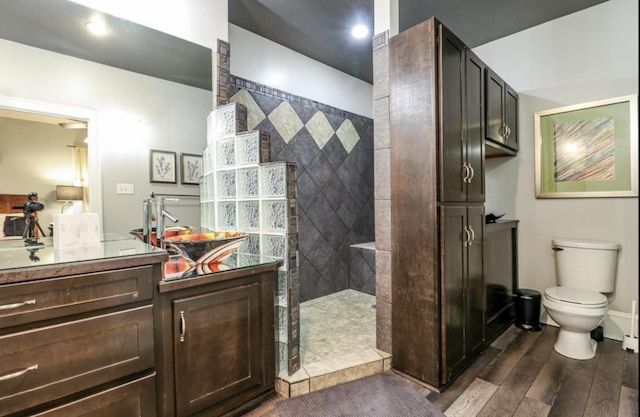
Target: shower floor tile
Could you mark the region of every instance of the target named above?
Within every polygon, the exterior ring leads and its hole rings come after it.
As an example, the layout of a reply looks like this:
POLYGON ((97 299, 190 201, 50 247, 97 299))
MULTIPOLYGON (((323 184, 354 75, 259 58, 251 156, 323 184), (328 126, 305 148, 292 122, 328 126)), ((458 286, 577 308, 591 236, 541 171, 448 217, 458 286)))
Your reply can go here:
POLYGON ((388 370, 390 366, 391 355, 376 349, 376 325, 375 296, 353 290, 346 290, 314 299, 300 304, 300 337, 301 369, 293 375, 279 375, 278 392, 286 396, 294 396, 388 370))

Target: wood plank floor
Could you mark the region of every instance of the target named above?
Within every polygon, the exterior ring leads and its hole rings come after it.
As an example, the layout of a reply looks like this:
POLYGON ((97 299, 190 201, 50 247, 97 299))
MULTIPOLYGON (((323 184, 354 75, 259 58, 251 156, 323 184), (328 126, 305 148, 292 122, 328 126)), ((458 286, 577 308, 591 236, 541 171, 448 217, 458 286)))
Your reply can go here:
MULTIPOLYGON (((638 417, 638 354, 621 350, 621 342, 606 339, 598 344, 597 355, 589 361, 572 360, 556 353, 553 347, 559 329, 553 326, 543 326, 542 332, 526 332, 512 326, 484 351, 475 362, 442 393, 433 392, 414 383, 416 389, 437 406, 449 417, 518 417, 522 416, 603 417, 638 417)), ((242 417, 275 417, 274 403, 283 397, 274 397, 248 413, 241 414, 242 417)))

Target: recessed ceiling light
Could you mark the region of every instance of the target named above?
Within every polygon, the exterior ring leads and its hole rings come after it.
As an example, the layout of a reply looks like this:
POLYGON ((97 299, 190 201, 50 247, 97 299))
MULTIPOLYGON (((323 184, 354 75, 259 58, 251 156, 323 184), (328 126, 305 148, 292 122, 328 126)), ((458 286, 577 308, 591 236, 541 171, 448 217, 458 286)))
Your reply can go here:
POLYGON ((106 25, 102 22, 94 20, 85 23, 85 27, 86 27, 88 31, 95 35, 100 36, 106 35, 109 31, 106 25))
POLYGON ((354 26, 351 33, 354 37, 359 39, 363 38, 367 36, 369 32, 368 28, 365 25, 359 24, 355 26, 354 26))

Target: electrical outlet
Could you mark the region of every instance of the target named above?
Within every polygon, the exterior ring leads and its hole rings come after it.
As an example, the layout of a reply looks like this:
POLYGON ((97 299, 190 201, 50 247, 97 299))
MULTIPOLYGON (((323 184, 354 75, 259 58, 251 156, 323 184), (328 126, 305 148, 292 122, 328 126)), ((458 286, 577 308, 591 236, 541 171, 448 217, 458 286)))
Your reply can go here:
POLYGON ((124 184, 118 183, 117 186, 117 194, 134 194, 134 185, 132 184, 124 184))

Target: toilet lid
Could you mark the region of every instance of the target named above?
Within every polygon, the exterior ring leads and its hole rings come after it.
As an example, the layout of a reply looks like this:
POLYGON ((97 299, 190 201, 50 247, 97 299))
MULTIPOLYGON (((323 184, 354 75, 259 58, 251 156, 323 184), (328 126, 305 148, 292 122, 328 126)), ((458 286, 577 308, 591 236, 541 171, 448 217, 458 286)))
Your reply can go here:
POLYGON ((561 286, 558 286, 545 289, 545 295, 553 300, 571 303, 575 304, 579 304, 585 307, 594 308, 598 308, 607 305, 607 297, 598 292, 590 290, 561 286))

